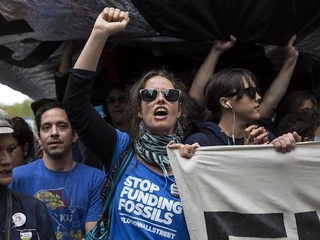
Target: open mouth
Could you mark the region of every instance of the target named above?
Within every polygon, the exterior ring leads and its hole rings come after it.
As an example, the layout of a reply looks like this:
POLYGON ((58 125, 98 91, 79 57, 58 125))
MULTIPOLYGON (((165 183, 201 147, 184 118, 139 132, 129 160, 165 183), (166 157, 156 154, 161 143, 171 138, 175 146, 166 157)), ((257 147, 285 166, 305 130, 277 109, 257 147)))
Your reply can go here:
POLYGON ((160 107, 161 108, 157 108, 154 113, 155 118, 156 117, 161 116, 159 117, 167 116, 168 112, 166 108, 160 107))

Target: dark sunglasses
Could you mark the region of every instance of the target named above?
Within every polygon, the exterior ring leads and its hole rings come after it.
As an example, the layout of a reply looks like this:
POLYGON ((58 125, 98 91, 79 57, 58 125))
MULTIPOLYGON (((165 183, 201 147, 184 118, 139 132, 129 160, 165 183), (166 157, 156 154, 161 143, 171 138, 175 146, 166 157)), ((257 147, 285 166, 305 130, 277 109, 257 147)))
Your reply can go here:
POLYGON ((250 97, 250 98, 254 100, 255 98, 256 100, 256 94, 258 93, 260 96, 260 92, 259 88, 255 87, 250 87, 246 88, 242 91, 237 91, 232 93, 225 97, 231 97, 239 95, 245 94, 250 97))
POLYGON ((182 92, 178 89, 167 89, 163 90, 149 89, 141 89, 140 92, 141 99, 145 102, 150 102, 154 101, 157 97, 159 93, 162 93, 165 99, 170 102, 175 102, 179 100, 181 93, 182 92))

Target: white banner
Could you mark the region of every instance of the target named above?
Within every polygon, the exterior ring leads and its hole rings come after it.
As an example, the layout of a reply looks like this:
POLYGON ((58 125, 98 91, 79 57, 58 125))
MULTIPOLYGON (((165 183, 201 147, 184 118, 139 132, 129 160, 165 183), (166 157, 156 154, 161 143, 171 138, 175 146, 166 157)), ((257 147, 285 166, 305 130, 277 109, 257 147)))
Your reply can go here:
POLYGON ((276 152, 272 146, 242 146, 202 147, 198 149, 192 159, 185 159, 180 157, 179 150, 168 150, 170 159, 179 190, 190 235, 192 240, 264 240, 268 239, 277 240, 320 240, 320 224, 319 220, 320 206, 320 142, 298 144, 293 152, 284 154, 276 152))

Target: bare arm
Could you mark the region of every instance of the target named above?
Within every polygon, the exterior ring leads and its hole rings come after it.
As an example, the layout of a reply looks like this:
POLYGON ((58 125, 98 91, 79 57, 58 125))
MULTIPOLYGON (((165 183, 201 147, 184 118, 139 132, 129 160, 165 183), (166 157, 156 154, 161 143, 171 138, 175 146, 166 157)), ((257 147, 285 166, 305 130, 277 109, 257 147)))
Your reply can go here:
POLYGON ((65 41, 63 44, 62 50, 62 54, 59 66, 58 71, 54 73, 55 85, 56 94, 57 100, 62 102, 66 91, 69 75, 69 69, 71 68, 72 56, 76 49, 74 41, 70 40, 72 41, 65 41))
POLYGON ((86 222, 85 225, 85 231, 86 233, 90 231, 90 230, 94 228, 97 222, 86 222))
POLYGON ((59 73, 64 74, 68 74, 68 72, 71 67, 72 56, 74 52, 74 41, 70 40, 71 41, 66 41, 63 43, 63 47, 62 54, 58 70, 59 73))
POLYGON ((204 100, 203 91, 205 86, 209 79, 213 74, 217 63, 220 57, 223 53, 235 45, 236 39, 234 36, 230 36, 230 40, 226 42, 217 40, 214 43, 209 53, 199 69, 192 83, 191 87, 189 91, 189 96, 195 100, 199 105, 202 105, 204 100))
POLYGON ((297 35, 293 35, 285 48, 285 60, 278 74, 269 87, 264 96, 260 105, 260 117, 270 117, 276 108, 286 92, 292 76, 295 67, 298 59, 299 53, 293 45, 297 35))
POLYGON ((97 19, 94 25, 93 29, 87 42, 76 63, 74 68, 92 71, 96 71, 97 65, 104 46, 109 36, 122 30, 126 27, 129 22, 129 13, 118 10, 120 9, 109 8, 105 8, 100 14, 97 19))
POLYGON ((63 104, 71 124, 74 130, 77 131, 83 143, 99 158, 105 163, 106 171, 109 171, 112 163, 113 156, 117 141, 117 134, 115 129, 104 121, 90 103, 90 97, 93 84, 96 75, 95 71, 102 51, 107 38, 112 34, 120 31, 125 28, 129 20, 128 14, 112 8, 105 8, 97 18, 90 36, 82 52, 75 65, 74 69, 70 69, 70 76, 65 96, 63 100, 63 104))

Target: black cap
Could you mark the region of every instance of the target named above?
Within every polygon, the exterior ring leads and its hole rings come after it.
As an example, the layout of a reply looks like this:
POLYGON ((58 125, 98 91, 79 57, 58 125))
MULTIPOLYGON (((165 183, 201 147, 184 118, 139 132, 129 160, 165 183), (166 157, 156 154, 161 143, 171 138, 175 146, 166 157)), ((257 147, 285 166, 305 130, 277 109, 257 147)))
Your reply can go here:
POLYGON ((44 106, 45 104, 55 102, 53 103, 57 102, 57 100, 51 99, 41 99, 37 100, 31 103, 31 108, 35 117, 37 110, 44 106))

